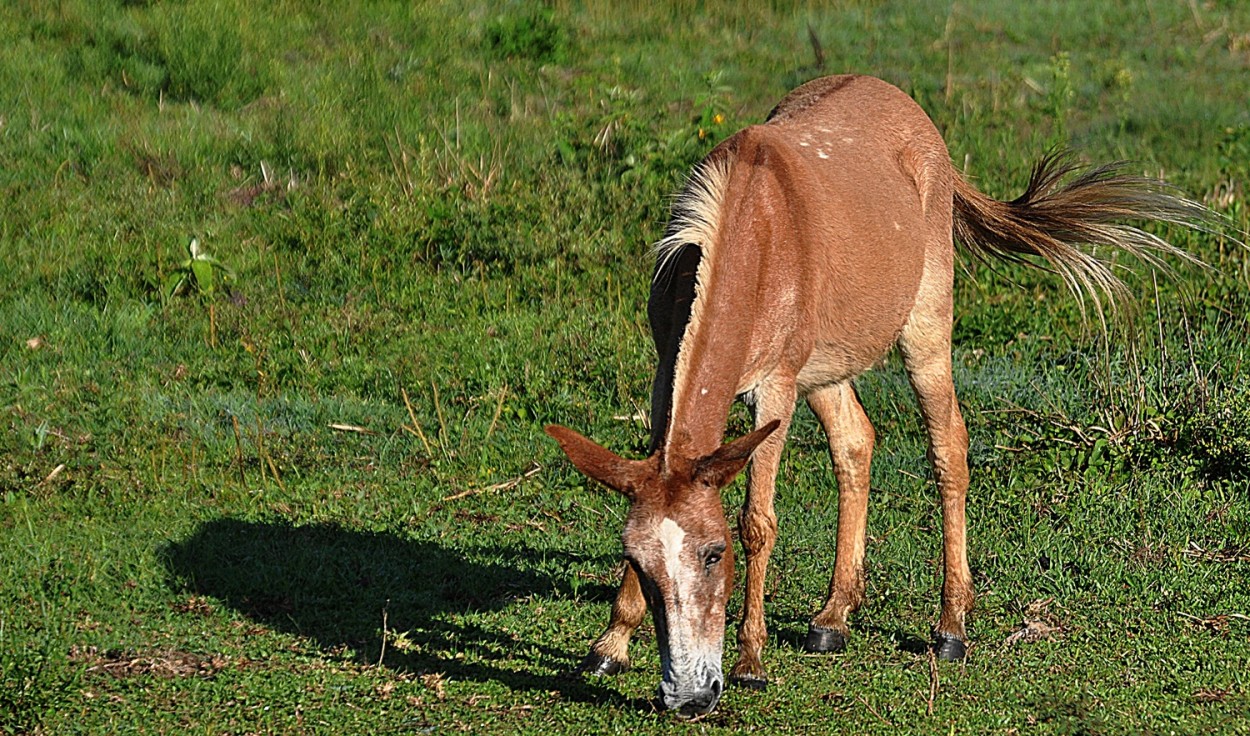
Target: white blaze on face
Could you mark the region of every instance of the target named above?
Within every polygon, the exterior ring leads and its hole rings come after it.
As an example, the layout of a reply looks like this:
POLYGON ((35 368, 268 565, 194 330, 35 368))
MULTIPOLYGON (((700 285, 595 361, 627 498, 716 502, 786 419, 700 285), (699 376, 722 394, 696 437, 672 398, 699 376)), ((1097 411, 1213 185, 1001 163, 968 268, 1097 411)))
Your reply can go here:
POLYGON ((723 683, 721 667, 723 624, 723 603, 718 599, 712 603, 712 613, 717 625, 717 635, 706 641, 696 631, 696 623, 707 623, 706 616, 698 615, 696 621, 688 618, 695 613, 690 608, 699 585, 700 568, 689 560, 684 565, 682 559, 687 533, 674 519, 664 517, 655 528, 668 584, 665 617, 668 641, 661 644, 661 653, 665 671, 659 694, 668 708, 681 708, 692 702, 701 702, 709 708, 715 704, 723 683))
POLYGON ((660 542, 667 573, 676 593, 683 587, 683 572, 681 567, 680 558, 685 536, 685 532, 677 522, 670 518, 665 517, 660 524, 658 537, 660 542))

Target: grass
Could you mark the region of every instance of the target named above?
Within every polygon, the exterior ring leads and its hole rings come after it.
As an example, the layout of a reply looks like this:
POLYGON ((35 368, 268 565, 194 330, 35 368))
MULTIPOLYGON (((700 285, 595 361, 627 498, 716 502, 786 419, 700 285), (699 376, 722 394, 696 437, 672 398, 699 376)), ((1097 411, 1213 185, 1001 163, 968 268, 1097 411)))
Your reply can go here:
MULTIPOLYGON (((648 623, 637 635, 635 670, 608 681, 566 677, 606 619, 615 580, 623 502, 582 480, 540 431, 545 422, 565 422, 626 455, 645 449, 645 429, 631 417, 646 406, 652 358, 644 315, 650 244, 659 238, 670 197, 691 165, 734 129, 761 119, 788 88, 817 74, 807 27, 823 42, 824 71, 875 73, 914 94, 943 130, 955 161, 996 197, 1016 196, 1035 157, 1065 142, 1093 161, 1126 158, 1212 204, 1245 232, 1250 168, 1250 12, 1235 3, 1037 4, 848 3, 707 10, 690 2, 628 10, 593 4, 114 2, 19 2, 0 18, 0 594, 0 733, 359 733, 659 731, 1077 733, 1250 733, 1250 503, 1246 361, 1250 281, 1246 250, 1214 235, 1164 231, 1215 268, 1128 277, 1139 297, 1137 321, 1103 341, 1054 277, 965 259, 957 278, 956 379, 972 437, 971 557, 980 596, 967 663, 933 667, 921 649, 938 608, 939 521, 919 420, 897 357, 857 383, 879 435, 869 533, 869 597, 845 656, 809 657, 797 647, 831 570, 835 520, 831 473, 815 418, 801 409, 781 471, 781 533, 769 583, 768 691, 731 690, 713 716, 689 725, 651 708, 659 668, 648 623), (172 294, 192 236, 223 265, 212 293, 172 294)), ((727 508, 741 504, 741 482, 726 492, 727 508)))

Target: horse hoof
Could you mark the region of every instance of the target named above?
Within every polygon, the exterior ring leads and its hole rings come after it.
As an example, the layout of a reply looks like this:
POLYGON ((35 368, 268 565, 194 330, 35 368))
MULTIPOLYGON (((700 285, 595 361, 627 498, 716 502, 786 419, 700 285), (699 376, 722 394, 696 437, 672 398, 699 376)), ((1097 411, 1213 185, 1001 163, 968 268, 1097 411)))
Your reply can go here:
POLYGON ((730 675, 730 682, 736 686, 754 690, 764 690, 767 686, 767 678, 760 675, 750 674, 730 675))
POLYGON ((576 673, 594 676, 613 676, 628 670, 629 666, 627 662, 622 662, 614 658, 590 651, 575 670, 576 673))
POLYGON ((845 634, 837 630, 813 625, 809 625, 809 630, 803 645, 805 651, 813 653, 841 653, 846 649, 847 639, 845 634))
POLYGON ((962 660, 966 657, 967 647, 963 641, 954 637, 939 634, 936 638, 934 645, 934 650, 937 658, 946 661, 955 661, 962 660))

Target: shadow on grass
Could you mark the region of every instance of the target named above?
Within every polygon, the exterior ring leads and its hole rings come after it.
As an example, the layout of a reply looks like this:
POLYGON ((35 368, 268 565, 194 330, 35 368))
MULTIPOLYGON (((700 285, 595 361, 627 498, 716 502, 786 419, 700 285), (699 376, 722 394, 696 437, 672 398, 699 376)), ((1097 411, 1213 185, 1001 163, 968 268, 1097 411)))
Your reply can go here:
MULTIPOLYGON (((206 522, 191 537, 165 546, 163 558, 176 588, 213 597, 264 626, 313 639, 328 652, 349 647, 362 662, 376 662, 382 647, 383 609, 391 637, 402 632, 408 643, 401 652, 392 642, 385 654, 384 665, 397 671, 419 674, 437 672, 458 680, 498 682, 518 691, 559 691, 565 699, 647 709, 647 701, 637 702, 597 683, 570 676, 541 673, 570 671, 578 661, 574 655, 525 638, 525 629, 543 628, 523 614, 511 633, 448 620, 449 615, 497 610, 528 596, 573 595, 563 581, 532 569, 533 554, 525 548, 494 547, 475 550, 475 556, 492 562, 477 561, 432 542, 407 540, 392 534, 355 531, 331 524, 292 525, 284 521, 255 522, 224 518, 206 522), (491 661, 521 663, 528 673, 493 665, 491 661)), ((608 598, 611 591, 591 591, 591 598, 608 598)))
MULTIPOLYGON (((929 641, 900 628, 889 628, 860 623, 851 622, 851 637, 860 636, 869 633, 893 641, 898 651, 920 656, 927 655, 932 645, 929 641)), ((779 644, 803 652, 810 621, 808 618, 788 617, 773 620, 770 625, 774 637, 779 644)), ((840 656, 835 653, 829 656, 840 656)))

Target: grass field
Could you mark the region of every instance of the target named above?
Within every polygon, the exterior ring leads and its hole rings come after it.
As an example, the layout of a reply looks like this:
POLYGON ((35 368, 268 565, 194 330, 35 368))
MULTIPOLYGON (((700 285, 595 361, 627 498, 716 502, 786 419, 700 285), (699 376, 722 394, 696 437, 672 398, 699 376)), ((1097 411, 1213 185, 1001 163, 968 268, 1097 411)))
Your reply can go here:
MULTIPOLYGON (((729 691, 710 718, 686 724, 652 708, 659 667, 649 622, 634 641, 635 669, 613 680, 567 676, 605 622, 616 579, 623 500, 582 480, 540 428, 562 422, 631 457, 643 452, 652 355, 644 309, 654 243, 688 167, 735 129, 760 120, 790 87, 822 73, 861 71, 899 84, 931 112, 957 163, 989 194, 1016 197, 1036 157, 1067 144, 1091 161, 1132 159, 1131 170, 1161 176, 1250 230, 1250 6, 1231 0, 848 2, 717 9, 691 1, 627 11, 608 3, 476 3, 13 0, 0 15, 0 733, 843 732, 847 733, 1250 734, 1250 260, 1227 238, 1172 229, 1158 231, 1211 264, 1210 271, 1176 264, 1175 278, 1125 270, 1137 307, 1104 336, 1053 276, 964 258, 956 282, 955 376, 972 438, 971 559, 980 597, 966 663, 932 665, 924 650, 939 602, 939 514, 917 410, 896 356, 856 383, 879 434, 869 521, 868 597, 845 655, 805 656, 798 646, 828 584, 836 520, 832 473, 816 419, 801 408, 779 476, 780 537, 768 588, 770 688, 729 691), (191 237, 224 268, 188 256, 191 237), (808 27, 824 46, 818 65, 808 27)), ((744 493, 738 480, 725 496, 732 510, 744 493)), ((740 408, 729 431, 750 425, 740 408)))

